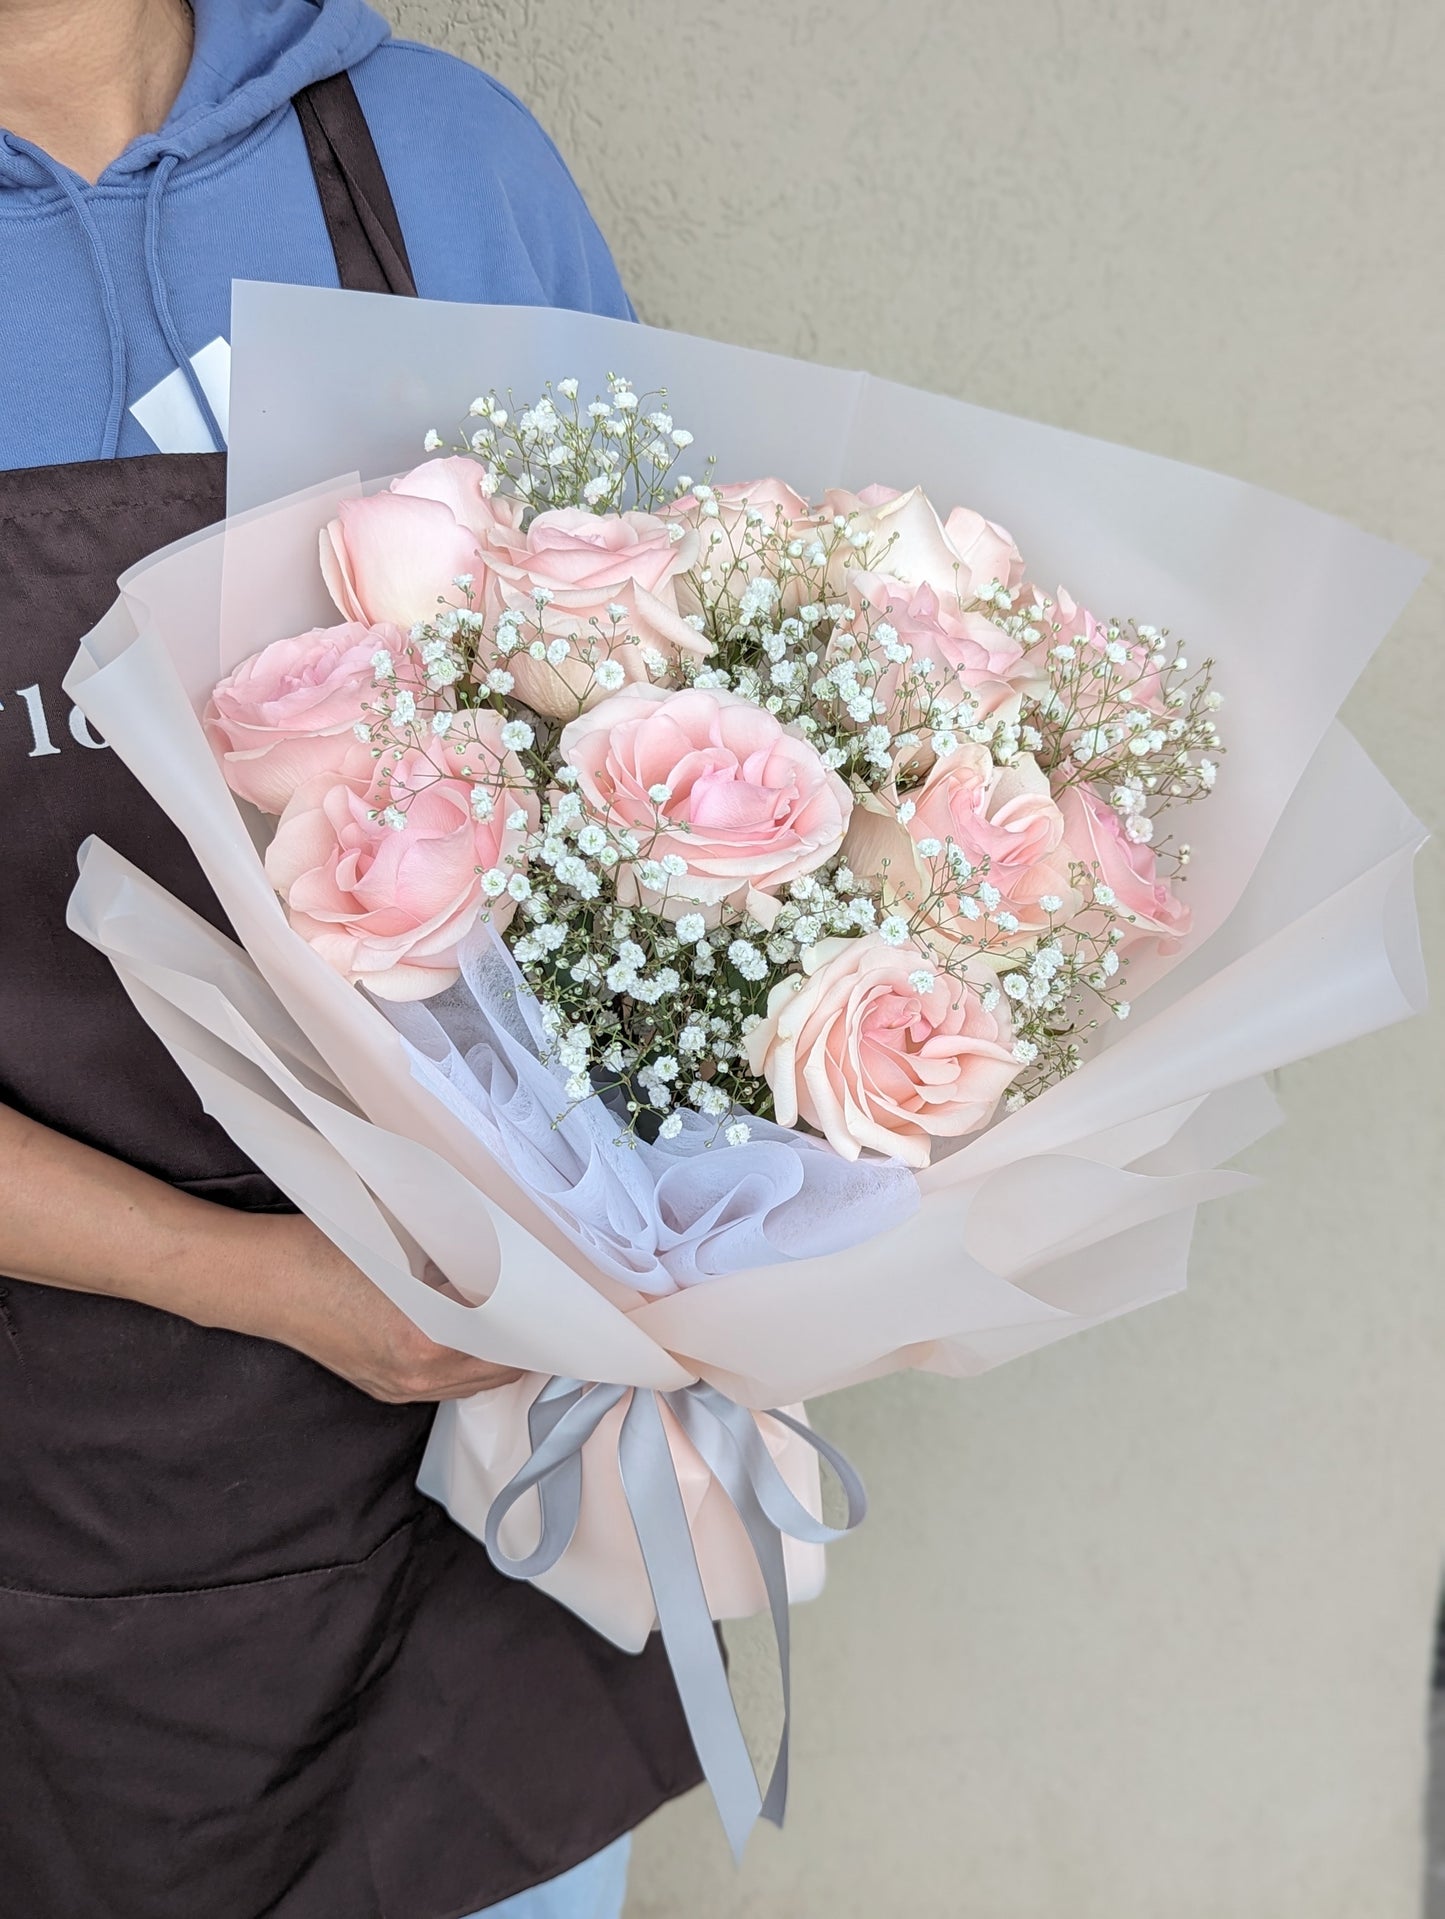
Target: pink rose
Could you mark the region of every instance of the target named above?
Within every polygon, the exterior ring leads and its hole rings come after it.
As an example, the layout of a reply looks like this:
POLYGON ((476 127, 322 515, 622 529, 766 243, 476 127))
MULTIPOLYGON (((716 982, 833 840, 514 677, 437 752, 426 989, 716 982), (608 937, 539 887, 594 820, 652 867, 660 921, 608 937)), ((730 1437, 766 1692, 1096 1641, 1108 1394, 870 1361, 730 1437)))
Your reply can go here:
POLYGON ((566 719, 616 689, 597 679, 597 666, 614 661, 628 683, 647 679, 651 654, 660 674, 684 656, 701 662, 712 648, 683 618, 676 581, 697 559, 697 534, 642 511, 609 516, 570 508, 537 514, 524 534, 502 528, 485 542, 488 611, 493 617, 508 610, 521 614, 524 645, 498 661, 514 676, 516 697, 542 715, 566 719), (529 646, 565 641, 570 649, 560 663, 532 657, 529 646), (539 590, 549 597, 539 615, 536 597, 539 590))
POLYGON ((417 622, 434 620, 442 607, 466 605, 465 593, 454 584, 458 576, 482 574, 481 537, 514 532, 523 509, 518 499, 483 493, 483 468, 471 459, 458 457, 428 461, 370 497, 343 502, 320 538, 321 567, 328 590, 340 610, 349 620, 392 623, 407 631, 417 622))
POLYGON ((367 769, 370 756, 354 737, 354 726, 365 719, 376 683, 373 661, 378 652, 387 653, 405 678, 411 650, 395 627, 348 623, 276 641, 242 663, 214 689, 202 721, 231 790, 269 814, 281 814, 297 787, 323 773, 340 777, 349 766, 367 769))
MULTIPOLYGON (((1129 708, 1146 712, 1166 724, 1172 716, 1166 704, 1164 685, 1148 645, 1118 628, 1118 639, 1111 639, 1108 627, 1059 586, 1047 611, 1042 590, 1029 584, 1019 599, 1018 610, 1042 630, 1042 636, 1024 655, 1011 676, 1019 687, 1039 698, 1047 689, 1051 676, 1050 651, 1056 646, 1072 646, 1081 655, 1085 678, 1073 663, 1060 662, 1052 672, 1081 676, 1086 690, 1081 701, 1081 716, 1088 726, 1128 723, 1129 708), (1107 685, 1093 679, 1090 668, 1105 661, 1114 669, 1107 685)), ((1071 744, 1086 727, 1076 725, 1064 734, 1065 745, 1071 744)))
POLYGON ((862 516, 866 509, 880 508, 903 498, 902 490, 877 483, 872 483, 858 492, 843 488, 830 488, 824 494, 821 514, 830 521, 838 517, 851 518, 862 516))
POLYGON ((971 700, 979 717, 1017 716, 1020 695, 1008 681, 1020 658, 1020 644, 980 610, 964 611, 954 593, 940 593, 927 583, 912 585, 861 571, 848 572, 848 599, 858 615, 852 623, 836 627, 826 658, 830 667, 843 657, 867 663, 873 671, 859 680, 870 690, 895 734, 926 724, 932 702, 952 706, 971 700), (902 662, 888 656, 899 647, 911 648, 912 658, 902 662))
POLYGON ((528 609, 521 630, 521 647, 488 655, 483 664, 498 664, 513 676, 513 696, 542 716, 567 720, 627 685, 649 682, 674 673, 682 657, 701 664, 711 652, 711 643, 681 620, 659 612, 659 603, 629 580, 608 588, 603 604, 593 592, 557 592, 541 610, 534 604, 528 609), (550 657, 548 649, 560 642, 567 649, 560 659, 550 657))
POLYGON ((859 877, 882 878, 886 895, 924 914, 920 933, 946 959, 960 942, 989 941, 990 953, 979 957, 1009 956, 1048 926, 1052 915, 1043 902, 1054 898, 1053 918, 1070 913, 1079 901, 1072 883, 1062 815, 1051 795, 1048 778, 1029 755, 1021 755, 1011 766, 996 766, 986 748, 965 741, 947 759, 937 762, 923 785, 906 796, 915 809, 905 823, 899 819, 897 794, 878 794, 856 807, 843 853, 859 877), (951 842, 977 872, 965 891, 986 884, 997 890, 999 901, 974 920, 961 913, 950 893, 939 898, 945 873, 942 852, 951 842))
POLYGON ((807 596, 800 581, 776 577, 780 549, 795 539, 813 536, 821 522, 809 503, 778 478, 714 485, 707 503, 692 492, 659 510, 662 518, 681 522, 698 533, 700 548, 694 570, 678 580, 679 605, 684 613, 701 613, 725 598, 737 598, 752 580, 765 572, 780 586, 780 610, 793 613, 807 596))
MULTIPOLYGON (((297 791, 281 818, 265 859, 268 878, 286 904, 291 925, 336 971, 386 1000, 426 999, 456 981, 458 948, 489 903, 482 876, 515 854, 540 814, 519 762, 500 744, 501 716, 481 710, 460 717, 453 738, 407 753, 368 782, 360 777, 337 781, 322 775, 297 791), (508 823, 519 810, 525 818, 520 828, 508 823)), ((504 926, 515 905, 505 892, 490 907, 495 923, 504 926)))
POLYGON ((955 508, 944 523, 920 487, 901 493, 875 486, 857 496, 837 489, 825 495, 825 510, 831 515, 843 514, 852 520, 852 533, 865 535, 866 545, 840 548, 831 565, 841 588, 847 567, 854 566, 914 584, 927 583, 941 595, 953 595, 966 604, 995 581, 1010 589, 1023 582, 1023 560, 1009 533, 970 509, 955 508))
POLYGON ((622 514, 598 514, 579 508, 563 508, 537 513, 524 535, 500 531, 489 539, 493 575, 503 587, 519 588, 528 600, 536 587, 561 592, 589 592, 597 595, 628 582, 664 599, 671 582, 692 564, 698 547, 685 528, 679 538, 670 524, 657 515, 633 510, 622 514))
POLYGON ((1006 588, 1013 589, 1022 583, 1025 571, 1022 556, 1010 533, 972 508, 955 507, 944 522, 944 532, 952 551, 958 555, 976 593, 996 581, 1006 588))
POLYGON ((1068 851, 1074 860, 1097 873, 1097 884, 1113 890, 1115 909, 1125 924, 1125 938, 1118 949, 1121 955, 1146 947, 1169 952, 1189 933, 1192 910, 1158 876, 1156 855, 1149 843, 1131 841, 1117 812, 1085 784, 1075 783, 1062 787, 1058 795, 1068 851))
POLYGON ((628 688, 567 725, 561 737, 561 755, 578 773, 577 789, 590 813, 602 823, 637 834, 643 861, 676 856, 685 870, 669 879, 665 901, 630 874, 637 898, 672 919, 701 907, 715 924, 725 906, 744 907, 751 892, 768 893, 831 859, 841 845, 852 804, 848 789, 807 742, 787 732, 774 716, 735 693, 697 689, 672 691, 638 685, 628 688), (666 798, 653 799, 653 789, 665 789, 666 798))
POLYGON ((804 976, 782 980, 771 990, 766 1015, 745 1040, 750 1068, 768 1081, 779 1123, 791 1126, 801 1119, 820 1131, 838 1154, 855 1160, 864 1148, 895 1156, 916 1169, 929 1164, 931 1139, 957 1137, 984 1127, 1019 1068, 1012 1055, 1012 1034, 1006 999, 1000 995, 992 1011, 985 1010, 977 986, 936 968, 932 955, 912 945, 892 946, 875 933, 861 938, 827 938, 804 954, 804 976))

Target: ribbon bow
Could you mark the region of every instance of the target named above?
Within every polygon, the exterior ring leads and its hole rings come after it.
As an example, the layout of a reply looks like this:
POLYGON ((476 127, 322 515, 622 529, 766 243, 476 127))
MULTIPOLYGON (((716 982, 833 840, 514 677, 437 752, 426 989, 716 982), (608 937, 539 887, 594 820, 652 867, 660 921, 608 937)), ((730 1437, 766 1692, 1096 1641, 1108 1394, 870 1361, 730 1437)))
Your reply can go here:
POLYGON ((834 1469, 847 1501, 844 1527, 827 1527, 803 1506, 779 1472, 754 1415, 702 1380, 672 1393, 556 1377, 543 1388, 529 1411, 530 1459, 494 1499, 484 1525, 484 1544, 497 1570, 516 1579, 531 1579, 553 1568, 571 1543, 580 1516, 583 1448, 609 1412, 630 1394, 618 1446, 622 1482, 689 1731, 736 1858, 759 1816, 781 1826, 786 1803, 791 1705, 789 1612, 782 1536, 825 1546, 862 1522, 867 1498, 858 1474, 839 1451, 792 1416, 776 1409, 765 1413, 803 1439, 834 1469), (765 1794, 761 1793, 735 1707, 698 1566, 658 1400, 666 1405, 734 1507, 750 1541, 767 1593, 777 1644, 784 1715, 781 1742, 765 1794), (537 1547, 523 1558, 510 1558, 499 1545, 500 1528, 515 1503, 535 1488, 543 1520, 537 1547))

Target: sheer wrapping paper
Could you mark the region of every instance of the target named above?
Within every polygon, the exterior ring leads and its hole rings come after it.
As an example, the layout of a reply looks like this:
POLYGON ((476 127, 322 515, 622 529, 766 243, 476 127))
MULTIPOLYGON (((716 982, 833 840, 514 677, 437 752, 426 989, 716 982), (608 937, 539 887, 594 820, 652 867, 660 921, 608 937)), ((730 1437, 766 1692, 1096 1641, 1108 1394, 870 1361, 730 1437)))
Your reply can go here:
MULTIPOLYGON (((422 1481, 473 1532, 528 1454, 527 1408, 551 1375, 674 1392, 701 1378, 755 1411, 799 1401, 904 1366, 968 1376, 1181 1288, 1195 1207, 1247 1183, 1225 1163, 1277 1121, 1267 1072, 1417 1011, 1424 997, 1410 874, 1422 829, 1334 716, 1350 686, 1420 579, 1420 561, 1333 518, 1224 477, 865 377, 591 316, 243 284, 235 292, 230 519, 133 568, 111 613, 87 636, 66 684, 75 701, 187 835, 245 950, 224 940, 96 841, 85 849, 71 923, 104 951, 211 1111, 255 1160, 434 1339, 527 1372, 521 1383, 441 1410, 422 1481), (1099 613, 1153 619, 1216 660, 1230 748, 1216 794, 1190 817, 1193 936, 1177 958, 1134 965, 1132 1019, 1102 1035, 1080 1073, 940 1158, 918 1178, 917 1202, 853 1245, 646 1291, 615 1257, 590 1258, 526 1168, 489 1149, 463 1097, 438 1095, 450 1039, 397 1028, 291 933, 257 857, 263 823, 231 797, 197 719, 214 682, 263 644, 333 618, 316 569, 316 534, 340 499, 417 460, 425 427, 448 428, 489 385, 526 394, 565 374, 599 387, 609 367, 669 394, 727 479, 779 471, 801 490, 922 483, 941 505, 971 504, 1011 529, 1046 586, 1058 580, 1099 613), (428 1258, 449 1277, 449 1292, 419 1278, 428 1258)), ((656 1614, 615 1466, 620 1407, 586 1444, 581 1516, 570 1548, 537 1582, 623 1646, 641 1646, 656 1614)), ((765 1595, 738 1519, 682 1431, 664 1418, 708 1602, 717 1618, 758 1610, 765 1595)), ((801 1501, 818 1511, 815 1455, 774 1421, 760 1420, 771 1454, 801 1501)), ((803 1597, 821 1584, 821 1548, 785 1540, 790 1590, 803 1597)), ((509 1552, 536 1538, 535 1507, 523 1500, 502 1529, 509 1552)))
POLYGON ((868 1156, 851 1163, 809 1134, 754 1116, 748 1142, 719 1150, 717 1123, 684 1107, 678 1137, 620 1145, 627 1118, 600 1096, 574 1102, 565 1094, 566 1071, 547 1062, 539 1007, 505 943, 479 925, 459 952, 461 977, 453 987, 425 1002, 382 1003, 381 1009, 404 1039, 413 1073, 537 1199, 593 1266, 644 1294, 657 1295, 778 1260, 825 1256, 875 1236, 880 1221, 902 1221, 921 1203, 916 1178, 901 1162, 868 1156))

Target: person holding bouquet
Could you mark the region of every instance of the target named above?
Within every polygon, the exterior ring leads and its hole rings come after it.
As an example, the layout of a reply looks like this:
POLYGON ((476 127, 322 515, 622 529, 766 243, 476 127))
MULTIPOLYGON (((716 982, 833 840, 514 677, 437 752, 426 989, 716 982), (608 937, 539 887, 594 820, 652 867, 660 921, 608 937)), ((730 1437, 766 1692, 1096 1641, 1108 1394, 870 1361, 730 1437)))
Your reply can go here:
POLYGON ((554 148, 498 84, 433 50, 397 42, 359 0, 0 0, 0 229, 7 271, 0 303, 0 773, 8 820, 9 903, 0 923, 0 1489, 0 1881, 26 1919, 193 1919, 452 1919, 486 1906, 523 1919, 601 1919, 620 1910, 626 1832, 698 1773, 663 1651, 623 1655, 550 1600, 495 1573, 484 1551, 414 1488, 435 1402, 481 1392, 509 1375, 428 1341, 234 1148, 130 1004, 107 963, 64 924, 78 846, 96 831, 218 925, 222 917, 182 839, 59 690, 79 638, 107 607, 126 566, 224 514, 225 341, 232 278, 288 280, 382 293, 630 312, 605 246, 554 148))

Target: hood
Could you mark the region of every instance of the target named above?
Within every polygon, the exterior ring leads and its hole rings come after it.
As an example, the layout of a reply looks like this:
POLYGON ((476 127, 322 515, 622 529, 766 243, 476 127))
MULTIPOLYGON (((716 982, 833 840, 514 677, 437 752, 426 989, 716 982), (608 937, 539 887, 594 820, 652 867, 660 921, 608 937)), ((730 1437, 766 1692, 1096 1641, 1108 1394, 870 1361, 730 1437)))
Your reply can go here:
POLYGON ((110 364, 99 453, 110 458, 118 449, 133 359, 125 317, 135 311, 131 286, 134 251, 139 251, 140 293, 151 309, 156 334, 190 392, 210 444, 219 451, 226 440, 212 403, 177 328, 165 271, 164 202, 173 174, 214 158, 247 138, 305 87, 355 66, 390 36, 386 24, 361 0, 193 0, 194 44, 188 73, 163 127, 132 142, 92 185, 41 149, 12 133, 0 131, 0 213, 9 203, 61 204, 67 209, 92 264, 95 302, 103 317, 110 364), (118 198, 145 203, 139 248, 116 252, 105 222, 118 198))
MULTIPOLYGON (((192 60, 183 86, 162 129, 133 141, 96 182, 111 185, 148 171, 168 156, 185 162, 229 145, 288 102, 299 89, 355 65, 388 37, 389 27, 361 0, 192 0, 195 24, 192 60)), ((0 189, 54 187, 62 167, 13 135, 0 131, 0 189)))

